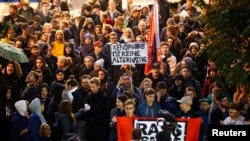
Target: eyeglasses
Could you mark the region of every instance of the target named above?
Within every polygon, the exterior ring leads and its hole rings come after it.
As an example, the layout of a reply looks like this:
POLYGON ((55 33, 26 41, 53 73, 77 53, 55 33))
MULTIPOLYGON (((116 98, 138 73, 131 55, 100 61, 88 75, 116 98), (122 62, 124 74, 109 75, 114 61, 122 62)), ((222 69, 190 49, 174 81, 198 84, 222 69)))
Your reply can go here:
POLYGON ((114 40, 114 39, 118 39, 114 37, 115 38, 108 38, 114 40))

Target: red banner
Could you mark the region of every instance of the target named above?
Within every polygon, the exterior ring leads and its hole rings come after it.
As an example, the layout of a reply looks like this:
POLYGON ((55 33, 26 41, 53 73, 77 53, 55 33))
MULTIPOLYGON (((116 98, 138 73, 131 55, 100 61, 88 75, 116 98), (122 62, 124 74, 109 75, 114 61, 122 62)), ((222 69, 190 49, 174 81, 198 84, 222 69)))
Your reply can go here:
MULTIPOLYGON (((162 131, 161 127, 157 125, 156 119, 148 118, 135 118, 117 117, 117 127, 118 141, 128 141, 132 140, 132 136, 131 136, 133 128, 139 128, 142 130, 142 134, 143 140, 155 140, 155 136, 158 132, 162 131)), ((182 141, 197 141, 199 140, 199 136, 201 124, 202 121, 201 118, 197 118, 185 119, 179 118, 181 119, 176 119, 178 120, 177 125, 175 130, 171 136, 172 139, 176 139, 182 141)))

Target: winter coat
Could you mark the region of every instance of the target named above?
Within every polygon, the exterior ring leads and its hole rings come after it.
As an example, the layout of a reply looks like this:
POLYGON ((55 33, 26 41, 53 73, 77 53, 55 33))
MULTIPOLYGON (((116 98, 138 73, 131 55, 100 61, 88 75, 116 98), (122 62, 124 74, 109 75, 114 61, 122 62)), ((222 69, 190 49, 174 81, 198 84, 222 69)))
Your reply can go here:
POLYGON ((66 113, 56 112, 55 115, 55 117, 59 123, 62 128, 62 135, 64 135, 68 133, 75 133, 76 130, 74 122, 70 119, 69 115, 65 114, 66 113))

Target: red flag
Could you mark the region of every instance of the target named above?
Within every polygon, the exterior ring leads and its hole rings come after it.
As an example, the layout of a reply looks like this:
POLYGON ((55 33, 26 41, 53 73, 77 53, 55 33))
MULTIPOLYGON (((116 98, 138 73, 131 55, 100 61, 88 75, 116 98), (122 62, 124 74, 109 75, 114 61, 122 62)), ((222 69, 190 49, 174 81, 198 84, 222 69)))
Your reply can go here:
POLYGON ((133 124, 133 118, 121 117, 116 117, 117 119, 117 129, 118 141, 128 141, 132 140, 132 136, 133 124))
POLYGON ((156 62, 157 62, 157 48, 159 48, 160 43, 159 38, 159 34, 158 11, 158 4, 155 0, 154 3, 152 10, 152 12, 150 22, 150 28, 149 33, 150 33, 149 37, 148 46, 148 63, 145 64, 144 73, 146 76, 150 70, 151 65, 156 62))
POLYGON ((178 118, 178 120, 177 118, 178 122, 187 122, 187 132, 185 141, 197 141, 199 140, 200 126, 201 128, 202 119, 200 118, 178 118))
MULTIPOLYGON (((146 124, 142 126, 139 126, 142 131, 143 134, 142 135, 143 138, 152 138, 152 134, 155 139, 155 135, 156 131, 160 132, 161 127, 156 125, 158 123, 152 123, 152 118, 142 118, 144 117, 138 118, 133 118, 121 117, 117 117, 117 127, 118 141, 128 141, 132 140, 132 132, 133 128, 137 128, 135 120, 143 119, 143 123, 142 121, 141 124, 144 123, 146 124), (157 127, 158 129, 155 128, 157 127)), ((200 126, 201 128, 202 119, 200 118, 178 118, 177 120, 178 122, 177 123, 176 130, 178 130, 178 132, 174 132, 171 136, 172 139, 177 138, 183 141, 197 141, 199 140, 200 126)), ((155 119, 154 119, 155 121, 157 120, 155 119)))

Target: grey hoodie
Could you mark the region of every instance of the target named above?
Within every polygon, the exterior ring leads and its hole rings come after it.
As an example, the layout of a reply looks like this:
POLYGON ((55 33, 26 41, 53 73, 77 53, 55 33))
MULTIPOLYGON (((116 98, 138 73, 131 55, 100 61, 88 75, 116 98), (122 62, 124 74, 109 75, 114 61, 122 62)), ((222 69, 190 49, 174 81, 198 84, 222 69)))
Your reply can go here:
POLYGON ((41 109, 41 103, 39 98, 34 98, 36 99, 33 99, 29 105, 29 110, 32 112, 36 113, 39 117, 42 123, 46 123, 46 121, 44 117, 43 116, 41 109))

